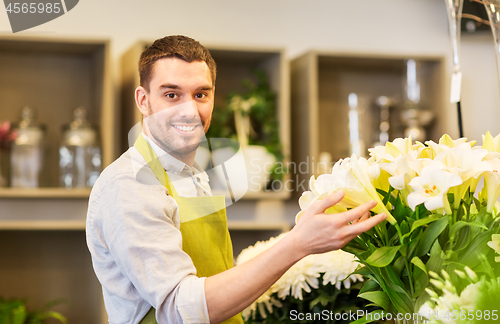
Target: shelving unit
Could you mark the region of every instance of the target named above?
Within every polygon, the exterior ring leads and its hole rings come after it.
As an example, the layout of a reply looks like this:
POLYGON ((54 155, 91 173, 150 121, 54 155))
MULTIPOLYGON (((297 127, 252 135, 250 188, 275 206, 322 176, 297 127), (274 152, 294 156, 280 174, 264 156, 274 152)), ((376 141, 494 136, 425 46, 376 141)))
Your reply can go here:
MULTIPOLYGON (((0 106, 0 121, 8 120, 12 122, 19 121, 21 107, 30 106, 36 108, 38 121, 46 126, 46 152, 44 182, 44 187, 54 188, 59 186, 58 175, 59 145, 61 138, 61 126, 73 121, 73 109, 82 106, 87 109, 89 122, 99 126, 102 151, 102 163, 104 167, 111 163, 115 158, 117 153, 116 114, 114 110, 109 65, 109 43, 105 40, 72 40, 17 37, 0 37, 0 95, 2 99, 0 106)), ((3 190, 2 194, 12 196, 3 190)), ((4 153, 1 159, 6 159, 4 153)), ((5 160, 2 164, 5 170, 5 160)))
MULTIPOLYGON (((70 323, 107 323, 103 305, 101 287, 93 271, 84 233, 87 202, 91 189, 68 189, 58 188, 58 150, 61 137, 61 126, 73 120, 73 109, 83 105, 87 110, 89 122, 99 126, 101 142, 103 168, 116 158, 118 144, 116 111, 114 107, 110 75, 109 44, 108 40, 79 40, 7 36, 0 39, 0 121, 18 122, 21 108, 28 105, 36 108, 39 122, 47 128, 46 139, 47 150, 46 167, 46 188, 0 188, 0 238, 2 267, 0 267, 0 296, 4 298, 27 298, 31 309, 42 308, 47 302, 62 298, 68 302, 53 309, 64 314, 70 323)), ((3 175, 7 174, 5 166, 9 163, 8 154, 2 153, 3 175)))
MULTIPOLYGON (((395 98, 398 103, 396 107, 401 107, 404 93, 404 79, 406 75, 405 59, 412 58, 420 62, 421 107, 433 111, 437 119, 446 104, 446 99, 443 95, 444 81, 444 58, 438 57, 395 56, 385 55, 366 55, 317 51, 310 51, 293 60, 291 64, 292 114, 292 126, 294 130, 292 134, 293 151, 292 159, 296 164, 306 163, 308 172, 298 172, 296 177, 307 184, 310 176, 317 172, 321 152, 330 152, 333 162, 350 155, 349 124, 348 111, 349 113, 348 98, 350 93, 356 93, 364 102, 365 109, 373 109, 376 97, 383 96, 395 98)), ((400 126, 399 110, 391 112, 391 126, 400 132, 396 136, 403 136, 400 126)), ((434 128, 428 135, 429 139, 437 139, 440 132, 434 128)), ((363 127, 374 129, 373 125, 368 124, 363 127)), ((367 143, 367 149, 374 143, 367 143)))
MULTIPOLYGON (((290 160, 290 123, 289 100, 289 66, 283 49, 275 48, 241 47, 213 45, 206 45, 217 65, 217 76, 215 96, 215 107, 224 105, 225 99, 231 91, 244 91, 241 82, 244 78, 255 79, 252 71, 257 68, 266 71, 271 88, 277 93, 277 110, 279 126, 279 132, 285 158, 284 162, 285 166, 290 160)), ((121 64, 122 76, 122 101, 123 117, 122 152, 129 148, 129 130, 142 120, 142 116, 136 106, 134 98, 134 91, 139 84, 138 65, 140 55, 153 41, 139 41, 122 56, 121 64)), ((247 199, 287 199, 291 196, 288 190, 282 190, 278 192, 249 192, 242 198, 247 199)), ((285 175, 285 182, 289 176, 285 175)))
POLYGON ((88 199, 91 189, 89 188, 77 188, 73 189, 57 188, 0 188, 0 198, 54 198, 52 199, 61 198, 79 198, 88 199))

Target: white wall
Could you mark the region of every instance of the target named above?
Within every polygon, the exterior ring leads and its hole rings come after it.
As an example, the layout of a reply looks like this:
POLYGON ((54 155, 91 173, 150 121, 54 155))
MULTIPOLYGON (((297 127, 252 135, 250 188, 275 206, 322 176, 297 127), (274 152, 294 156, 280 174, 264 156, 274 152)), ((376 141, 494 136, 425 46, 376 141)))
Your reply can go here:
MULTIPOLYGON (((17 34, 22 35, 50 37, 99 37, 111 39, 113 58, 117 60, 125 50, 140 39, 153 39, 170 34, 185 34, 207 44, 233 44, 281 46, 287 48, 290 60, 311 48, 338 51, 368 53, 394 53, 408 55, 433 55, 447 57, 447 72, 451 70, 451 49, 444 1, 438 0, 259 0, 248 1, 234 0, 183 0, 179 1, 151 0, 81 0, 77 6, 67 14, 53 21, 17 34)), ((495 134, 500 133, 500 99, 492 36, 487 33, 483 35, 465 35, 462 39, 462 66, 464 75, 462 100, 465 135, 471 139, 480 140, 480 135, 488 130, 495 134)), ((441 128, 454 137, 458 137, 455 106, 450 104, 440 121, 441 128)), ((5 10, 0 10, 0 33, 12 35, 5 10)), ((119 73, 115 65, 115 76, 119 73)))
MULTIPOLYGON (((117 60, 125 50, 140 39, 153 39, 169 34, 185 34, 207 44, 249 44, 279 46, 286 47, 290 59, 312 48, 339 51, 369 53, 394 53, 408 55, 434 55, 447 57, 449 72, 451 67, 449 35, 444 1, 438 0, 265 0, 242 1, 238 0, 188 0, 176 1, 154 0, 81 0, 76 7, 65 15, 45 24, 17 34, 21 35, 53 37, 100 37, 112 39, 112 55, 117 60)), ((465 35, 462 39, 462 66, 464 75, 462 99, 465 135, 472 139, 480 139, 480 135, 489 129, 493 134, 500 133, 500 100, 491 33, 480 35, 465 35)), ((441 128, 453 136, 458 136, 455 106, 450 104, 440 123, 441 128)), ((6 12, 0 9, 0 34, 11 34, 6 12)))

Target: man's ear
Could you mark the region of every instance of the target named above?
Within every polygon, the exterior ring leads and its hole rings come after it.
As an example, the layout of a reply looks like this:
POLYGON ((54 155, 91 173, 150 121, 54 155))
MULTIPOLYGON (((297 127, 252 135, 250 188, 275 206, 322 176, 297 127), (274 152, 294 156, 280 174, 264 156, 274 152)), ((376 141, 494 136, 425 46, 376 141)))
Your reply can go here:
POLYGON ((146 89, 145 89, 141 86, 140 86, 136 88, 135 93, 135 98, 136 104, 138 108, 145 118, 148 116, 148 97, 147 99, 148 93, 146 89))

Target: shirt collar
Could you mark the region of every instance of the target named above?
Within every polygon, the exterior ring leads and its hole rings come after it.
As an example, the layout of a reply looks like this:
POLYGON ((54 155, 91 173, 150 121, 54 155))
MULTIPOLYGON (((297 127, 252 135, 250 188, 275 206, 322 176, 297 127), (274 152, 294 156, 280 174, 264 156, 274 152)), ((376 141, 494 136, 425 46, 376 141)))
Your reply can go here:
POLYGON ((192 173, 204 173, 199 166, 195 161, 192 168, 183 162, 179 160, 172 156, 161 148, 151 139, 143 133, 141 134, 146 140, 152 148, 157 156, 159 161, 162 166, 168 173, 172 172, 178 175, 185 169, 194 171, 192 173))

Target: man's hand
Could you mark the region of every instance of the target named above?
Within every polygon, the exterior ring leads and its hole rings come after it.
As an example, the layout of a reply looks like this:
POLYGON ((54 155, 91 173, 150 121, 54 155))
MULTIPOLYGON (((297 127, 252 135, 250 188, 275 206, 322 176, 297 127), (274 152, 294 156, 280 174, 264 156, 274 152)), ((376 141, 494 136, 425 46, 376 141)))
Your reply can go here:
POLYGON ((370 210, 378 204, 374 201, 370 201, 348 211, 336 214, 325 214, 326 209, 340 202, 344 196, 343 191, 339 190, 320 200, 311 205, 303 214, 290 234, 293 238, 295 250, 305 257, 310 254, 321 253, 339 249, 346 245, 352 239, 386 219, 386 214, 380 214, 370 218, 370 210))
POLYGON ((336 250, 342 247, 358 235, 386 219, 386 215, 382 214, 370 217, 370 210, 377 204, 373 200, 343 213, 335 214, 326 214, 325 210, 339 202, 343 197, 343 191, 338 191, 315 203, 307 209, 291 232, 270 248, 254 258, 242 264, 214 276, 208 277, 205 282, 205 293, 208 311, 211 323, 218 323, 231 317, 241 311, 259 297, 295 263, 309 254, 320 253, 336 250))

